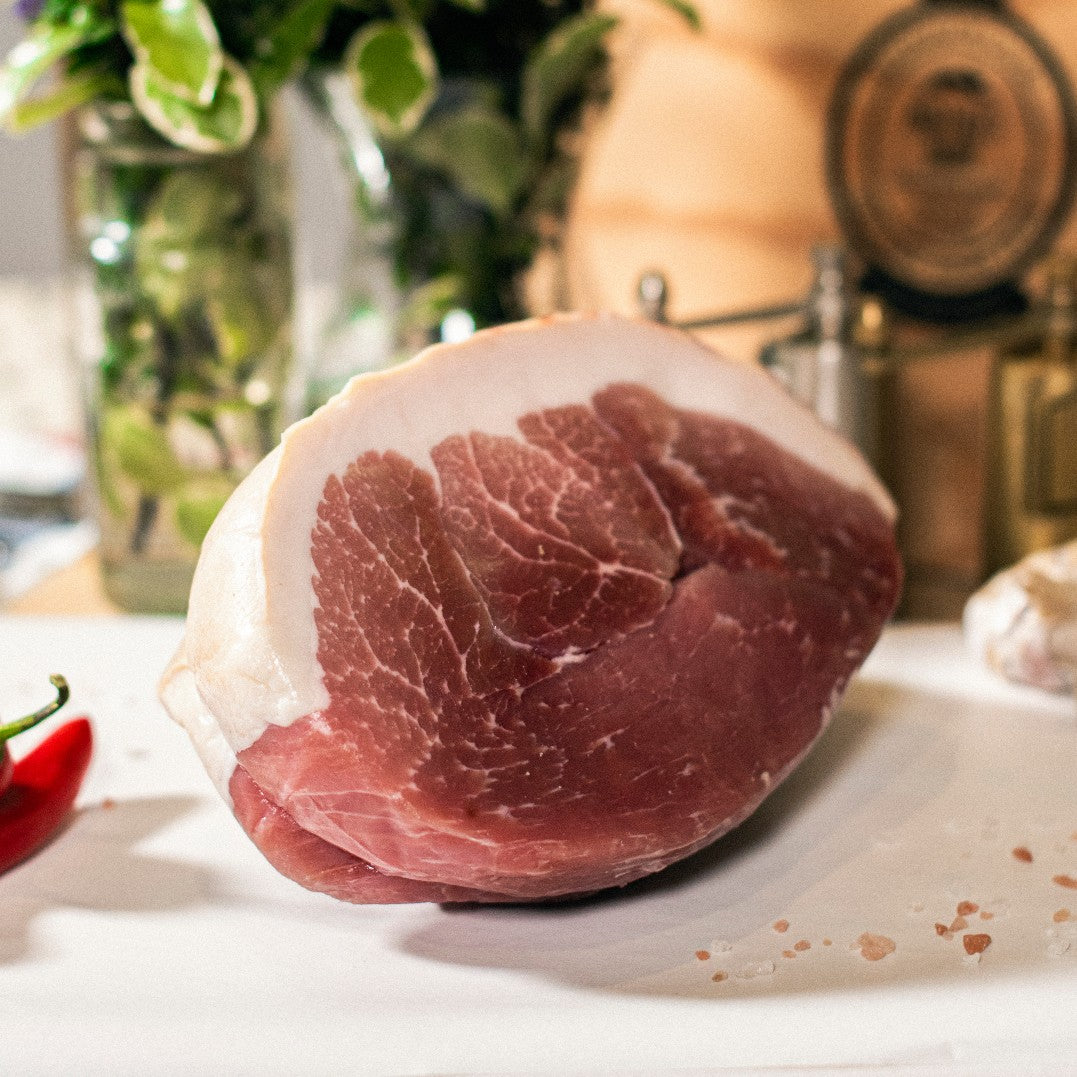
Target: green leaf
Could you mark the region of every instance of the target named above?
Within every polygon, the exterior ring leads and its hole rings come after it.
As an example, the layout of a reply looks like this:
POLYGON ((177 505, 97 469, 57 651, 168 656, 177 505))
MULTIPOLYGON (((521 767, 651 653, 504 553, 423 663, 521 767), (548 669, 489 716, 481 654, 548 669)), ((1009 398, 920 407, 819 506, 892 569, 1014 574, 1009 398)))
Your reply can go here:
POLYGON ((437 84, 437 68, 432 48, 418 25, 396 21, 380 20, 367 24, 349 43, 344 59, 345 69, 352 80, 356 96, 377 131, 388 137, 400 137, 413 131, 421 121, 434 97, 437 84))
POLYGON ((63 79, 51 92, 17 103, 7 115, 7 125, 12 132, 21 133, 52 120, 79 106, 104 95, 123 91, 123 82, 113 73, 99 69, 89 69, 63 79))
POLYGON ((11 124, 15 110, 26 100, 37 81, 56 64, 84 45, 98 41, 111 32, 112 25, 80 9, 81 17, 65 25, 37 24, 27 37, 10 51, 0 72, 0 122, 11 124))
POLYGON ((222 71, 224 56, 216 26, 208 9, 200 0, 125 0, 121 7, 124 35, 139 65, 151 72, 154 84, 175 98, 204 108, 213 102, 222 71))
POLYGON ((686 0, 657 0, 657 2, 669 7, 683 18, 693 30, 698 31, 702 29, 702 20, 696 5, 686 0))
POLYGON ((165 176, 146 211, 142 231, 143 236, 156 238, 181 246, 192 247, 207 237, 219 236, 222 230, 242 209, 246 200, 245 192, 226 181, 215 167, 176 169, 165 176))
POLYGON ((549 162, 536 178, 528 192, 528 209, 531 214, 545 215, 557 221, 563 221, 569 201, 577 183, 579 168, 579 161, 575 156, 561 155, 549 162))
POLYGON ((263 291, 257 274, 253 273, 243 252, 226 252, 206 277, 206 315, 216 343, 216 352, 220 362, 234 368, 246 360, 261 356, 270 346, 281 319, 280 314, 263 291))
POLYGON ((476 104, 432 118, 423 125, 407 143, 407 151, 413 158, 445 175, 455 187, 467 197, 487 207, 497 216, 505 216, 510 212, 525 178, 526 165, 517 133, 510 121, 497 110, 476 104))
POLYGON ((104 416, 101 433, 103 448, 115 461, 119 468, 142 492, 153 495, 165 494, 181 485, 186 477, 185 470, 169 446, 164 429, 153 421, 148 411, 132 405, 113 407, 104 416))
POLYGON ((217 277, 216 264, 234 232, 232 221, 242 210, 245 198, 242 190, 226 182, 217 169, 208 167, 172 170, 165 176, 145 210, 142 227, 135 231, 135 272, 142 292, 151 299, 161 315, 170 321, 178 319, 186 307, 203 304, 212 280, 217 277))
POLYGON ((549 122, 559 105, 580 85, 602 55, 605 38, 619 21, 611 15, 589 13, 576 16, 565 21, 538 45, 526 64, 522 77, 521 116, 525 132, 535 142, 544 141, 549 122))
POLYGON ((335 4, 335 0, 301 0, 290 6, 286 14, 279 19, 264 39, 264 52, 250 67, 252 80, 266 97, 301 71, 323 38, 326 26, 335 4))
POLYGON ((463 302, 465 282, 462 276, 454 273, 445 273, 428 281, 411 291, 400 315, 400 323, 405 329, 428 331, 437 326, 449 311, 463 302))
POLYGON ((340 0, 339 7, 369 15, 373 15, 378 12, 383 10, 385 6, 384 0, 340 0))
POLYGON ((237 150, 249 143, 257 128, 259 116, 258 100, 248 75, 239 63, 226 55, 216 94, 208 107, 202 108, 173 95, 156 80, 153 69, 143 64, 135 64, 130 70, 130 88, 132 99, 147 122, 173 143, 197 152, 220 153, 237 150))
POLYGON ((234 484, 222 475, 195 479, 185 485, 178 493, 175 506, 175 519, 178 531, 191 545, 199 547, 217 515, 234 490, 234 484))

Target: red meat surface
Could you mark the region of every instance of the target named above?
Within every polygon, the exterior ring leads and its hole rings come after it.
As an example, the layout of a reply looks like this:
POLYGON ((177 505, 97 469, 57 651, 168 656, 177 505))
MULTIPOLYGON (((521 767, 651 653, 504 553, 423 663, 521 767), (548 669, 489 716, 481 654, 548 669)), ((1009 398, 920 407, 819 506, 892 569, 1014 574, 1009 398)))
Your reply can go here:
POLYGON ((902 575, 890 521, 870 497, 841 484, 744 424, 672 407, 641 384, 608 386, 588 402, 521 415, 519 439, 463 431, 432 449, 433 472, 392 451, 365 453, 325 484, 311 540, 319 661, 330 704, 286 726, 272 725, 239 756, 229 787, 237 817, 275 867, 306 886, 356 902, 533 900, 596 891, 650 874, 706 845, 744 819, 803 756, 824 727, 845 684, 874 644, 896 601, 902 575))

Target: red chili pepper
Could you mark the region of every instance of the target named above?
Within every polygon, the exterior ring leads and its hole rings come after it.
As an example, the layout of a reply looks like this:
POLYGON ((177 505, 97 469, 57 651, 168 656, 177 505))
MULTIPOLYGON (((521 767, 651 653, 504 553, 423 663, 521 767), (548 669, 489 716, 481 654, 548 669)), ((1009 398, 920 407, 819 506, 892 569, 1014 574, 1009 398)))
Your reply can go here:
POLYGON ((49 679, 57 690, 56 700, 25 718, 0 727, 0 873, 28 857, 52 836, 72 806, 88 766, 92 749, 92 732, 87 718, 77 718, 63 725, 22 759, 13 763, 7 748, 7 740, 39 723, 62 707, 69 697, 68 685, 62 677, 54 676, 49 679))

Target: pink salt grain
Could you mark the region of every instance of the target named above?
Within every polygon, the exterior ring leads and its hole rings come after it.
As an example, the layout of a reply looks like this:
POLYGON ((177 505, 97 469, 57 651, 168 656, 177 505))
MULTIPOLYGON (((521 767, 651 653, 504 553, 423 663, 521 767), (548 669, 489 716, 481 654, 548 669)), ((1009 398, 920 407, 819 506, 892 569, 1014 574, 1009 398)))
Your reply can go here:
POLYGON ((865 932, 857 940, 861 955, 868 961, 879 961, 896 951, 896 943, 890 938, 886 936, 865 932))
POLYGON ((788 921, 789 920, 781 919, 773 923, 772 927, 774 931, 780 934, 787 932, 790 925, 788 921))

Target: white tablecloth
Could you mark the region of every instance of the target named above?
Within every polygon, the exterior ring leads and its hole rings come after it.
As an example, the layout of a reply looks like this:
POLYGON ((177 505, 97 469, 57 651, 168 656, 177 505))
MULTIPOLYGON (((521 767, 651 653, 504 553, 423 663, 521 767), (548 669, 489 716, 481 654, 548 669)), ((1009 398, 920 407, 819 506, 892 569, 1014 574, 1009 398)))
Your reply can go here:
POLYGON ((77 813, 65 831, 35 858, 0 878, 0 1073, 15 1074, 627 1073, 688 1072, 726 1067, 897 1066, 934 1070, 1077 1072, 1077 893, 1051 880, 1077 874, 1077 721, 1072 700, 1043 698, 996 683, 965 657, 955 627, 890 630, 807 763, 743 827, 692 860, 622 893, 578 905, 544 908, 351 907, 304 891, 272 871, 234 823, 184 739, 155 701, 154 682, 181 632, 179 621, 130 619, 73 621, 0 619, 0 705, 7 716, 48 696, 47 673, 62 670, 75 688, 69 715, 88 710, 95 722, 98 748, 77 813), (865 932, 893 940, 893 954, 869 962, 859 941, 865 932), (979 907, 952 939, 936 934, 965 900, 979 907), (978 962, 965 954, 962 935, 992 936, 978 962), (1032 851, 1032 864, 1011 855, 1021 845, 1032 851))

